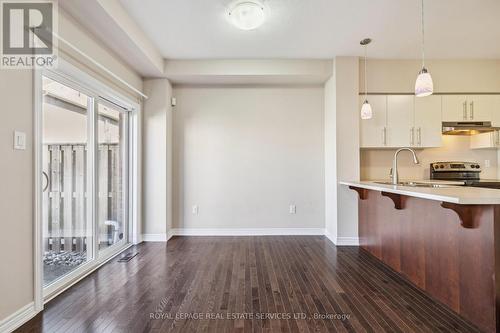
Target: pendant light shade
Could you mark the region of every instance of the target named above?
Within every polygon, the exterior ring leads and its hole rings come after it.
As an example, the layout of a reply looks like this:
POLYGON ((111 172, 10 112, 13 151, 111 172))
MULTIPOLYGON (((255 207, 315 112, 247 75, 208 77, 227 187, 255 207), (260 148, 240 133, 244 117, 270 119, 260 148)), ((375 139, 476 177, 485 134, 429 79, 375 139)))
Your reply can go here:
POLYGON ((373 117, 372 107, 371 106, 368 101, 369 100, 365 100, 362 106, 361 111, 361 119, 365 120, 370 119, 373 117))
POLYGON ((423 97, 428 96, 433 94, 433 81, 431 75, 427 71, 425 67, 420 71, 415 84, 415 95, 418 97, 423 97))
POLYGON ((422 40, 422 68, 417 77, 415 85, 415 93, 416 97, 423 97, 428 96, 433 94, 433 81, 431 76, 425 66, 425 42, 424 9, 424 0, 421 0, 421 18, 422 40))
POLYGON ((371 41, 371 39, 368 38, 364 39, 359 43, 364 47, 364 82, 365 88, 364 86, 365 94, 365 100, 361 108, 360 116, 362 120, 367 120, 372 118, 373 116, 372 108, 368 101, 367 96, 367 46, 371 41))

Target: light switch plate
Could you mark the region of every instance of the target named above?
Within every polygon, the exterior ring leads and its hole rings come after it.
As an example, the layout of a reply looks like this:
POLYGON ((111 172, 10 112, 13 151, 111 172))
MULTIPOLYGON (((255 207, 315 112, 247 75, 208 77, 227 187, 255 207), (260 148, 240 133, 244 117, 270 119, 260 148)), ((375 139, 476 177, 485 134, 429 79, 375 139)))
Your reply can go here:
POLYGON ((14 149, 17 150, 25 150, 26 148, 26 133, 18 131, 14 131, 14 149))
POLYGON ((192 208, 192 214, 194 215, 198 215, 199 213, 199 209, 198 205, 193 205, 192 208))

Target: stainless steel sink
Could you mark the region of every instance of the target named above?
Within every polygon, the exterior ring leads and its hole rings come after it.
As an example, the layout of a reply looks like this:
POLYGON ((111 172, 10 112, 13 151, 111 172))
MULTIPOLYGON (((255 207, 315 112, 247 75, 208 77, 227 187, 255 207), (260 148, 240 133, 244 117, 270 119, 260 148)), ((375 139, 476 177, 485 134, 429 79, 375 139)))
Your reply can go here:
POLYGON ((384 182, 374 182, 378 184, 389 185, 403 186, 414 187, 418 187, 439 188, 443 188, 452 187, 456 185, 441 184, 439 183, 434 183, 414 182, 410 181, 404 182, 399 182, 396 184, 392 184, 392 182, 388 181, 384 182))

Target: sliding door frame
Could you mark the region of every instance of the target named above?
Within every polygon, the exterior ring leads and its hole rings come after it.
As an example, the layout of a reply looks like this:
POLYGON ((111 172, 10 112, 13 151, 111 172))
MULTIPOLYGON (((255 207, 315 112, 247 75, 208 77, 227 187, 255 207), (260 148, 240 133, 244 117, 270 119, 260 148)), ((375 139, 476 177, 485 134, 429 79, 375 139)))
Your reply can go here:
MULTIPOLYGON (((96 115, 98 121, 99 105, 104 105, 116 109, 122 109, 117 111, 122 112, 126 115, 123 126, 125 128, 123 140, 126 146, 122 154, 119 155, 122 160, 128 162, 123 164, 123 173, 125 176, 122 180, 122 184, 125 191, 123 201, 124 204, 122 213, 126 220, 123 223, 123 231, 124 238, 118 242, 104 249, 100 250, 100 234, 97 234, 94 244, 96 251, 99 252, 99 256, 107 257, 107 256, 112 255, 116 248, 120 248, 125 244, 131 242, 130 234, 131 224, 131 219, 129 206, 131 202, 129 198, 131 185, 130 178, 130 165, 132 161, 130 158, 131 143, 132 143, 130 136, 131 129, 130 124, 130 112, 125 110, 120 106, 116 105, 104 98, 99 97, 95 99, 94 108, 94 115, 96 115)), ((99 139, 99 126, 97 125, 95 129, 95 137, 97 141, 94 146, 96 155, 98 151, 99 139)), ((96 214, 98 214, 99 205, 97 196, 95 199, 96 214)), ((96 187, 97 191, 94 193, 99 193, 100 189, 98 184, 99 178, 96 176, 96 187)), ((98 170, 98 159, 96 156, 94 167, 98 170)), ((99 225, 100 221, 96 218, 98 233, 100 227, 99 225)))
POLYGON ((63 60, 59 58, 58 69, 37 68, 33 70, 33 85, 34 121, 33 125, 34 163, 34 241, 34 305, 37 312, 43 310, 44 304, 89 274, 127 248, 141 241, 140 219, 141 209, 140 199, 141 191, 141 163, 140 154, 141 140, 140 103, 124 96, 92 76, 63 60), (87 246, 89 260, 44 289, 43 282, 43 267, 42 263, 43 253, 42 202, 42 179, 43 109, 43 84, 42 80, 44 76, 55 80, 89 95, 87 131, 88 135, 87 142, 89 149, 87 165, 89 176, 87 180, 87 219, 91 223, 93 242, 87 246), (97 109, 100 99, 112 104, 127 112, 127 135, 125 143, 128 147, 126 157, 126 193, 125 202, 128 207, 126 211, 126 223, 124 235, 125 242, 99 252, 98 242, 97 202, 95 193, 97 189, 97 109), (94 109, 90 110, 93 105, 94 109))

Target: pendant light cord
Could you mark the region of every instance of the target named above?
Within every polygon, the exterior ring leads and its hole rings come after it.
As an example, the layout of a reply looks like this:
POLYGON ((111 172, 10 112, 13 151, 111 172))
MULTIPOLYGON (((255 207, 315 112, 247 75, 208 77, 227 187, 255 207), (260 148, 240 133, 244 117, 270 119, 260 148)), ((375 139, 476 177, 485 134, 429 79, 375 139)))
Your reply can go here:
POLYGON ((365 44, 364 47, 364 71, 365 95, 365 102, 367 99, 367 44, 365 44))
POLYGON ((422 67, 425 68, 425 35, 424 16, 424 0, 421 0, 421 20, 422 38, 422 67))

